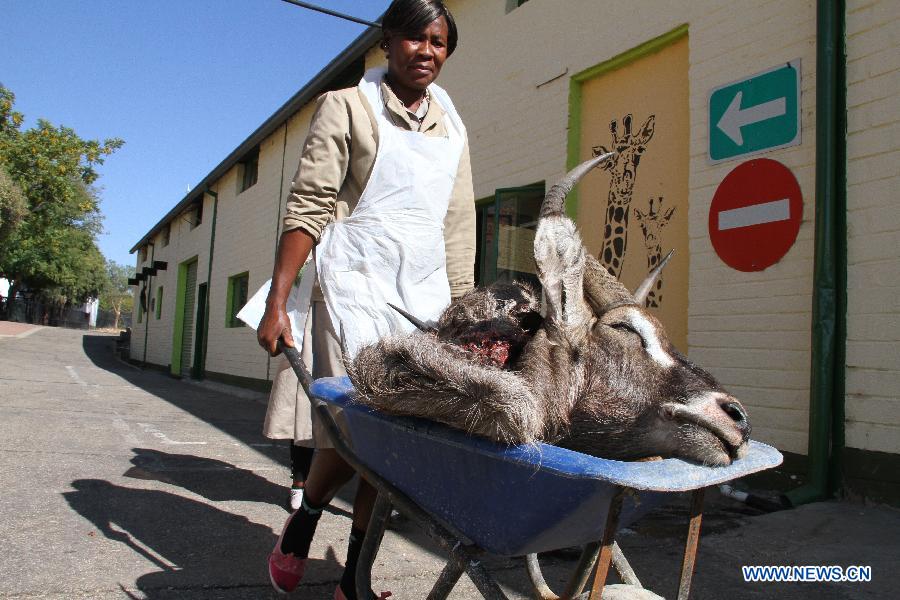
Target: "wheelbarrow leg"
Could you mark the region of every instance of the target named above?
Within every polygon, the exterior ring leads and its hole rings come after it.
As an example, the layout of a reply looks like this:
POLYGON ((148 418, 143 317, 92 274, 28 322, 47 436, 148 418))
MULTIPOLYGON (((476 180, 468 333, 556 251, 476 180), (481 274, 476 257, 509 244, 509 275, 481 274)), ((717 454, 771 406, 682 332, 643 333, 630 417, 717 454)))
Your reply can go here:
POLYGON ((465 560, 465 571, 485 600, 508 600, 508 598, 483 566, 479 557, 473 556, 471 552, 461 552, 458 550, 453 553, 459 555, 461 560, 465 560))
POLYGON ((542 572, 537 554, 526 554, 526 570, 532 584, 535 597, 541 600, 571 600, 579 597, 590 576, 592 568, 596 562, 600 547, 600 542, 593 542, 586 545, 583 549, 577 565, 562 596, 558 596, 547 584, 542 572))
MULTIPOLYGON (((562 595, 558 597, 547 584, 541 570, 537 554, 530 554, 526 556, 526 569, 532 584, 535 595, 539 600, 573 600, 582 596, 582 591, 590 576, 591 569, 597 561, 601 546, 601 542, 593 542, 586 545, 583 549, 577 565, 562 595)), ((636 588, 643 587, 628 562, 617 543, 613 542, 611 553, 611 564, 623 582, 636 588)))
POLYGON ((371 571, 383 538, 384 533, 392 510, 392 505, 386 494, 379 493, 376 499, 359 556, 355 577, 355 582, 358 598, 367 598, 371 587, 371 571))
POLYGON ((454 555, 451 556, 434 585, 426 600, 445 600, 453 589, 462 575, 465 571, 465 565, 463 561, 459 559, 454 555))
POLYGON ((614 540, 622 505, 624 490, 620 489, 611 501, 601 544, 600 555, 598 560, 596 572, 589 600, 601 600, 610 565, 612 561, 614 540))
MULTIPOLYGON (((508 598, 493 578, 483 566, 481 560, 481 551, 469 546, 464 546, 457 540, 449 550, 449 558, 439 578, 428 595, 427 600, 445 600, 457 583, 463 572, 467 574, 485 600, 508 600, 508 598)), ((449 542, 450 538, 444 537, 442 542, 449 542)))
POLYGON ((705 488, 699 488, 692 493, 689 525, 678 592, 677 600, 687 600, 690 593, 693 573, 695 568, 696 556, 699 544, 705 488))
POLYGON ((620 548, 617 542, 614 542, 612 550, 612 562, 613 566, 623 583, 638 588, 643 588, 643 587, 620 548))

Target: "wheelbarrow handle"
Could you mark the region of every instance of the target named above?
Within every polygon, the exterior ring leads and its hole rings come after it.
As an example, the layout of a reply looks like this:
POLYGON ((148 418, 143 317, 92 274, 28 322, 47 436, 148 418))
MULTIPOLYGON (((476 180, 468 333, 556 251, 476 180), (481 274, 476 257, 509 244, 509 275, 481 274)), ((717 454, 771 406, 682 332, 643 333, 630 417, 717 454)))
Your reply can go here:
POLYGON ((308 397, 313 380, 311 375, 304 364, 298 350, 294 347, 286 346, 280 338, 277 343, 280 350, 285 356, 289 362, 298 378, 308 397))

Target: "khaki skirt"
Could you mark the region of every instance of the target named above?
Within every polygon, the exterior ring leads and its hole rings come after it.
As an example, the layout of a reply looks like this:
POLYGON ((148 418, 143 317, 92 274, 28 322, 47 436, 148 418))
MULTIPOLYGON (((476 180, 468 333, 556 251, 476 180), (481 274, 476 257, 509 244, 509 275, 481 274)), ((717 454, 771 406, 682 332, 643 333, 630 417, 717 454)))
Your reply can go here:
MULTIPOLYGON (((332 447, 322 424, 286 358, 282 355, 278 360, 278 365, 269 399, 263 434, 270 439, 292 439, 296 445, 320 448, 332 447)), ((339 339, 333 327, 324 301, 313 301, 311 317, 307 321, 301 358, 315 378, 345 375, 339 339)))

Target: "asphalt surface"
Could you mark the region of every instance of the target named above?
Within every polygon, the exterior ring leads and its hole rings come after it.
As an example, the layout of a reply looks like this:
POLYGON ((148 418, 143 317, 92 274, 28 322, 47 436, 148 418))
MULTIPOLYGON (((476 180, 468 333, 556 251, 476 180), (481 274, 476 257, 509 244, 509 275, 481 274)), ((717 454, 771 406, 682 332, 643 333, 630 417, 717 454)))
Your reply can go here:
MULTIPOLYGON (((265 397, 226 386, 183 382, 152 370, 143 371, 114 358, 112 335, 52 328, 29 329, 0 322, 0 592, 0 598, 53 598, 232 599, 273 598, 264 563, 288 514, 284 508, 289 480, 287 446, 261 437, 265 397)), ((844 599, 897 597, 891 577, 900 561, 900 514, 894 509, 836 502, 813 504, 789 511, 765 514, 709 493, 692 598, 803 598, 844 599), (870 583, 744 583, 739 566, 744 565, 870 565, 874 576, 870 583)), ((688 504, 682 500, 620 533, 619 542, 645 586, 669 598, 675 597, 688 504)), ((396 599, 424 599, 444 564, 443 554, 408 520, 388 531, 373 574, 376 590, 392 590, 396 599)), ((292 598, 330 600, 341 573, 348 535, 351 490, 347 488, 324 515, 312 548, 306 577, 292 598)), ((521 559, 495 559, 486 563, 511 599, 532 597, 521 559)), ((564 550, 541 557, 549 583, 559 590, 577 555, 574 550, 564 550)), ((480 598, 465 575, 450 598, 480 598)))

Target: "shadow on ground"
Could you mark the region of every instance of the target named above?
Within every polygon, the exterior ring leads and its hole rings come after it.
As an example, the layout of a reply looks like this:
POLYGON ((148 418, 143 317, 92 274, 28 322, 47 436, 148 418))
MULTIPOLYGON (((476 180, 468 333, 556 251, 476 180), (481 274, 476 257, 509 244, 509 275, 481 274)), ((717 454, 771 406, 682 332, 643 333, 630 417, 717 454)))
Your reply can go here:
MULTIPOLYGON (((75 491, 62 493, 71 508, 90 521, 106 538, 120 542, 156 565, 158 570, 141 576, 135 583, 145 599, 171 597, 171 590, 188 590, 207 587, 211 581, 221 588, 258 587, 261 595, 266 596, 269 592, 265 561, 248 559, 248 557, 265 557, 275 543, 275 536, 269 528, 206 504, 163 491, 128 488, 97 479, 81 479, 71 483, 75 491), (257 582, 249 587, 247 582, 257 582)), ((342 567, 334 560, 314 560, 314 568, 335 578, 339 577, 342 567)))
MULTIPOLYGON (((75 491, 64 494, 71 507, 91 521, 108 538, 124 543, 156 564, 160 570, 140 577, 136 584, 157 600, 174 597, 171 590, 188 589, 213 581, 239 586, 267 580, 264 561, 247 559, 267 555, 275 541, 272 530, 207 504, 165 492, 121 487, 102 480, 80 479, 72 483, 75 491)), ((97 367, 111 372, 205 422, 270 459, 286 465, 289 459, 286 444, 272 444, 260 434, 266 406, 259 402, 238 398, 199 386, 191 386, 156 371, 142 371, 119 362, 113 354, 114 337, 85 334, 82 350, 97 367)), ((764 545, 779 544, 777 535, 745 543, 742 537, 760 512, 721 498, 712 490, 708 495, 703 524, 705 536, 700 545, 694 598, 721 597, 721 576, 731 583, 729 599, 778 597, 785 588, 748 588, 739 578, 739 566, 752 555, 760 559, 766 556, 764 545)), ((214 502, 235 500, 283 505, 287 489, 225 461, 135 447, 127 477, 155 480, 178 486, 214 502)), ((654 591, 669 596, 676 590, 687 523, 687 498, 678 498, 674 505, 651 514, 617 537, 642 582, 654 591)), ((502 585, 526 597, 532 593, 521 559, 487 560, 487 566, 502 585)), ((576 550, 562 550, 541 556, 546 577, 554 588, 560 591, 577 558, 576 550)), ((401 523, 394 531, 423 550, 445 556, 412 522, 401 523)), ((310 567, 318 582, 336 582, 342 571, 338 560, 331 557, 310 567)), ((845 589, 832 588, 821 598, 844 598, 845 589)), ((269 590, 247 590, 247 597, 267 597, 269 590)), ((352 490, 345 489, 341 497, 352 498, 352 490)))

